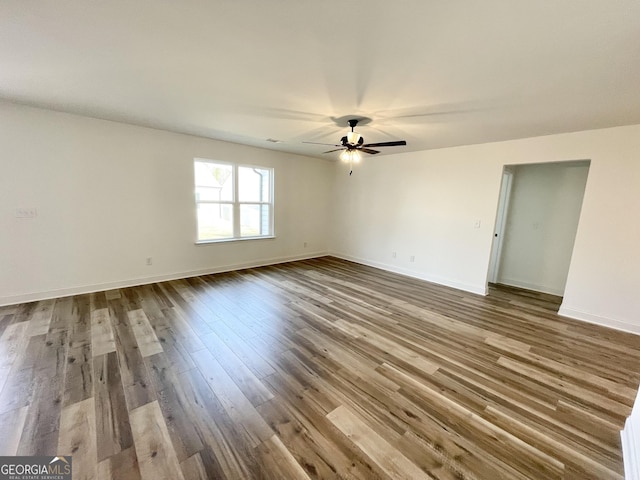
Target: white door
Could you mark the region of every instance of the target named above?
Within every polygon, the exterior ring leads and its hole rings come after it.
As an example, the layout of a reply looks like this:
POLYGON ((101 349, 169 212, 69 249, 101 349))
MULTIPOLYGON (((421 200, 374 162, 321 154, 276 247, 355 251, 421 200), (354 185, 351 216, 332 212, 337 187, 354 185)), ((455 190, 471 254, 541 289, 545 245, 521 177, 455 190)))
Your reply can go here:
POLYGON ((513 178, 513 173, 505 167, 503 174, 495 226, 489 270, 488 281, 492 283, 496 283, 498 278, 501 254, 509 204, 510 197, 513 178))

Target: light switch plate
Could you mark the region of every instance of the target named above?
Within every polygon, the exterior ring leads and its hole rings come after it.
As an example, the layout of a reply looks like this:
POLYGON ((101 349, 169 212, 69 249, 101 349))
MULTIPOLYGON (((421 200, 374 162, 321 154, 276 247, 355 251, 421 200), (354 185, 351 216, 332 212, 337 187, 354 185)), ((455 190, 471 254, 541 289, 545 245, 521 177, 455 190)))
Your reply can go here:
POLYGON ((18 218, 33 218, 37 217, 37 209, 35 208, 17 208, 15 211, 15 217, 18 218))

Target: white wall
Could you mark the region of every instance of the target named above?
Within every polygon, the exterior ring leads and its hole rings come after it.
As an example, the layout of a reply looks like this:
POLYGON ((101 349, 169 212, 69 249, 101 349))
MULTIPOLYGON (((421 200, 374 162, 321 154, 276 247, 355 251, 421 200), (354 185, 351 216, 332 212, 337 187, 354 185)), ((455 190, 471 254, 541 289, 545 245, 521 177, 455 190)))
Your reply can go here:
POLYGON ((560 295, 564 293, 588 172, 588 162, 562 162, 554 163, 516 166, 512 168, 514 175, 506 226, 503 240, 502 255, 498 278, 499 283, 560 295))
POLYGON ((350 177, 345 166, 336 169, 334 234, 331 249, 336 255, 478 293, 485 293, 489 260, 503 165, 591 159, 591 164, 562 307, 560 314, 640 333, 640 224, 637 220, 640 209, 640 125, 503 142, 366 158, 350 177), (477 220, 481 221, 480 228, 473 228, 477 220), (408 261, 415 254, 415 262, 408 261))
POLYGON ((421 152, 380 157, 367 156, 354 170, 352 176, 348 176, 348 169, 339 163, 336 179, 334 241, 332 250, 338 255, 466 290, 484 293, 488 257, 492 236, 487 234, 491 218, 495 213, 497 196, 501 175, 501 166, 461 160, 457 157, 459 151, 466 160, 465 148, 421 152), (474 223, 481 219, 481 229, 474 228, 474 223), (409 261, 412 255, 416 261, 409 261))
POLYGON ((323 254, 327 249, 340 256, 474 292, 484 293, 503 165, 590 159, 591 163, 561 314, 640 333, 640 226, 636 220, 640 207, 640 125, 479 145, 367 158, 350 176, 342 164, 117 123, 9 104, 0 102, 0 304, 99 289, 323 254), (276 168, 276 239, 195 246, 195 209, 193 205, 192 160, 197 157, 255 163, 276 168), (36 207, 39 215, 34 219, 16 219, 13 211, 23 207, 36 207), (154 257, 154 265, 145 266, 145 257, 154 257))
POLYGON ((318 255, 327 252, 328 193, 333 181, 333 166, 331 162, 146 128, 4 103, 0 104, 0 304, 4 304, 164 279, 318 255), (196 224, 193 190, 193 157, 252 163, 275 168, 275 239, 251 240, 195 246, 196 224), (15 208, 36 207, 39 215, 33 219, 14 218, 15 208), (153 257, 153 266, 145 266, 145 257, 153 257))

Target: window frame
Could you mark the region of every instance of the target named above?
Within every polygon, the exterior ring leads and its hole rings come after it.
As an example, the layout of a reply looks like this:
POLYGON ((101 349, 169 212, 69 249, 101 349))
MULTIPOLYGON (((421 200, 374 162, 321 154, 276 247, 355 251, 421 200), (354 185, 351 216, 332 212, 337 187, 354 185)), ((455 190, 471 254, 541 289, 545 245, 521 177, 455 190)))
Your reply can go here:
POLYGON ((194 175, 194 199, 196 210, 196 245, 238 241, 268 239, 275 239, 274 224, 275 199, 274 184, 275 168, 261 165, 246 164, 195 157, 193 161, 194 175), (218 201, 206 200, 199 200, 197 195, 196 170, 196 162, 227 166, 231 166, 231 172, 232 182, 231 186, 232 194, 232 200, 222 200, 218 201), (213 239, 199 239, 198 207, 202 204, 232 205, 232 236, 228 237, 213 239), (261 169, 269 171, 269 189, 270 197, 268 202, 248 201, 241 202, 239 192, 239 168, 261 169), (267 235, 241 236, 241 224, 240 211, 242 205, 266 205, 269 212, 269 231, 267 235))

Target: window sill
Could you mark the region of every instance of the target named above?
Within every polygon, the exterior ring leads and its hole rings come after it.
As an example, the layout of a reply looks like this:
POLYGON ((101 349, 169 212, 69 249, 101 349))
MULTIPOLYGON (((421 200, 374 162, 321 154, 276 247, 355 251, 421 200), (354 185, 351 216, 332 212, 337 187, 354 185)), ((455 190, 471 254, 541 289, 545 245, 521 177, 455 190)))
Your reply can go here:
POLYGON ((196 241, 194 245, 205 245, 223 243, 254 240, 273 239, 277 238, 273 235, 268 236, 245 237, 237 238, 232 238, 212 240, 208 240, 196 241))

